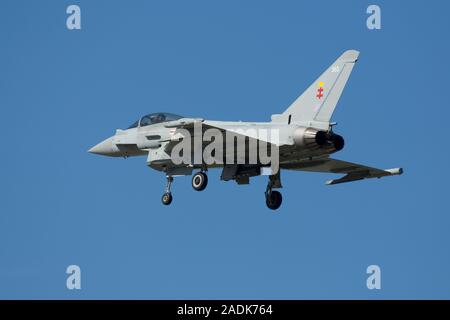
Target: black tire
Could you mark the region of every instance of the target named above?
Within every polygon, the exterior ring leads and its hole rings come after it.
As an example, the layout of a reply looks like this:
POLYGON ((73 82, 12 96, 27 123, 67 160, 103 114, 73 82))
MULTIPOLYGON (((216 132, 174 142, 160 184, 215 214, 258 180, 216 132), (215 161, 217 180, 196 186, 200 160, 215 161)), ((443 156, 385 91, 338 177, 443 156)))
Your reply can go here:
POLYGON ((173 198, 171 193, 169 191, 168 193, 164 193, 161 200, 164 205, 170 205, 172 201, 173 198))
POLYGON ((206 174, 202 172, 195 173, 192 179, 192 187, 197 191, 201 191, 205 189, 207 185, 208 181, 208 178, 206 174))
POLYGON ((266 204, 268 208, 274 210, 278 209, 281 205, 282 201, 282 196, 280 192, 276 191, 272 191, 270 194, 270 196, 266 196, 266 204))

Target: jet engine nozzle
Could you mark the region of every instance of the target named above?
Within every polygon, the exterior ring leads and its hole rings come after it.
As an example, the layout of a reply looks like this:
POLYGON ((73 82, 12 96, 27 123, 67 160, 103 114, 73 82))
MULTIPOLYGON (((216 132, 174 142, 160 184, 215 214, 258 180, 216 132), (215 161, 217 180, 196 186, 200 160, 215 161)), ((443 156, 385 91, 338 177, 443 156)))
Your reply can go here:
POLYGON ((345 144, 344 138, 342 136, 335 134, 331 134, 330 139, 330 141, 333 145, 336 150, 339 151, 343 149, 345 144))
POLYGON ((313 149, 325 145, 327 142, 327 133, 318 129, 301 127, 296 129, 293 137, 295 145, 302 147, 308 148, 309 149, 313 149))
POLYGON ((295 145, 309 149, 330 148, 334 149, 338 151, 342 150, 344 146, 344 140, 342 136, 332 133, 320 130, 313 128, 299 128, 295 130, 293 137, 295 145))

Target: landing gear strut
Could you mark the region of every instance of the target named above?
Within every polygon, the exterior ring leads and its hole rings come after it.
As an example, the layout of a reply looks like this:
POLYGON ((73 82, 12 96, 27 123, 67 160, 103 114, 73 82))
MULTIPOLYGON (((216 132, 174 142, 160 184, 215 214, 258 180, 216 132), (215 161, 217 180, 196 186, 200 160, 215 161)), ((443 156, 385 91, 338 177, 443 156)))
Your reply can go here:
POLYGON ((208 181, 208 178, 206 174, 202 171, 201 171, 193 175, 192 182, 192 187, 197 191, 201 191, 205 189, 207 185, 208 181))
POLYGON ((173 177, 171 176, 167 176, 167 184, 165 189, 165 193, 163 195, 161 200, 164 205, 168 205, 171 204, 173 198, 170 189, 171 185, 173 181, 173 177))
POLYGON ((272 190, 274 189, 272 188, 281 188, 281 183, 279 173, 277 175, 271 176, 270 177, 267 187, 265 192, 266 204, 268 208, 274 210, 278 209, 281 205, 282 201, 282 196, 280 192, 272 190))

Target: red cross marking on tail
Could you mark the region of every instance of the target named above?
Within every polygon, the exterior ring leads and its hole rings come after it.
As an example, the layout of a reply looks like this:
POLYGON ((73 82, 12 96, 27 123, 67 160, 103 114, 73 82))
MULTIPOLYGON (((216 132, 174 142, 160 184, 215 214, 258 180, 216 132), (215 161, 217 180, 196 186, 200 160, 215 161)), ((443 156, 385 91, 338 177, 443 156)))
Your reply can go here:
POLYGON ((320 99, 324 96, 323 95, 322 93, 324 89, 321 87, 316 91, 318 92, 316 96, 316 97, 320 99))

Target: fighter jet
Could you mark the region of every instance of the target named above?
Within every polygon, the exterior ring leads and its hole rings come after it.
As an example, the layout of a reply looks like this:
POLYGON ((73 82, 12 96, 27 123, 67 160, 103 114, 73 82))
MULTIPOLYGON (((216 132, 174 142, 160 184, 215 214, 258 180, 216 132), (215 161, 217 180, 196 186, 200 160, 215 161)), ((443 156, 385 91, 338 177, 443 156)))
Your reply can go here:
POLYGON ((347 50, 333 63, 282 113, 271 115, 271 122, 247 122, 213 121, 200 118, 189 118, 170 113, 158 112, 143 116, 125 130, 117 129, 115 134, 91 148, 88 152, 101 155, 115 157, 147 156, 147 165, 165 174, 167 182, 162 199, 163 205, 169 205, 172 201, 171 185, 175 176, 192 175, 192 187, 197 191, 205 190, 208 182, 207 170, 213 168, 222 168, 221 180, 228 181, 233 180, 240 184, 248 184, 251 177, 265 175, 269 177, 265 195, 266 206, 275 211, 282 204, 282 194, 274 189, 282 188, 280 171, 293 170, 339 174, 344 176, 325 182, 331 185, 365 179, 403 174, 403 168, 386 169, 385 170, 331 158, 330 155, 344 148, 344 139, 332 130, 336 123, 330 120, 359 55, 359 51, 347 50), (216 135, 233 136, 231 143, 216 135), (268 157, 262 157, 261 152, 264 148, 268 157), (209 158, 205 159, 206 150, 211 152, 209 158), (180 146, 183 142, 185 149, 180 152, 180 146), (214 132, 205 139, 210 131, 214 132), (210 147, 216 141, 215 148, 210 147))

